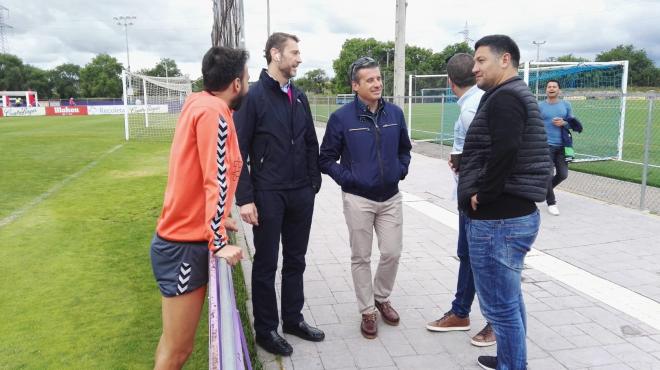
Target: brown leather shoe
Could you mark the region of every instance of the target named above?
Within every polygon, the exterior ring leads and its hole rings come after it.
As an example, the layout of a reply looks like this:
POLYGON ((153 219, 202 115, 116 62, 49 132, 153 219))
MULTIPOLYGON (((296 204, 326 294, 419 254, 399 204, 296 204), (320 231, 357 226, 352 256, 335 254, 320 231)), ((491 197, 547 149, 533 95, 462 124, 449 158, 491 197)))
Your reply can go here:
POLYGON ((490 346, 496 344, 496 337, 494 332, 490 323, 486 323, 488 324, 478 333, 472 337, 471 342, 472 345, 480 347, 485 347, 490 346))
POLYGON ((363 336, 368 339, 372 339, 376 338, 378 329, 376 321, 376 311, 368 314, 362 314, 362 319, 360 328, 363 336))
POLYGON ((399 324, 400 318, 398 314, 391 305, 389 301, 382 303, 375 301, 375 306, 381 314, 383 319, 387 324, 395 326, 399 324))
POLYGON ((465 331, 470 330, 470 322, 469 317, 462 318, 456 315, 452 311, 448 311, 443 317, 435 321, 431 322, 426 325, 427 330, 432 331, 438 332, 459 331, 465 331))

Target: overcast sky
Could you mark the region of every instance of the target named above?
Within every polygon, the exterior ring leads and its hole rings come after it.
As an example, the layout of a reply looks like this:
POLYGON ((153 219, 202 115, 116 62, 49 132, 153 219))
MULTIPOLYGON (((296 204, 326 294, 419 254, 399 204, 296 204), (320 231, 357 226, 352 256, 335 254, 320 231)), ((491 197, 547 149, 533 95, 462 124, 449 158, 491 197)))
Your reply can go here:
MULTIPOLYGON (((211 0, 125 0, 98 1, 80 0, 0 0, 0 4, 9 9, 7 21, 13 28, 8 35, 10 53, 17 55, 26 63, 49 69, 68 62, 85 66, 97 53, 109 53, 126 66, 126 46, 123 28, 113 22, 112 16, 131 15, 138 17, 128 29, 131 69, 152 68, 162 56, 174 59, 182 71, 195 79, 201 75, 201 58, 210 45, 210 33, 213 20, 211 0)), ((445 1, 441 0, 408 0, 406 40, 408 44, 440 51, 447 45, 462 41, 464 36, 459 33, 467 21, 471 40, 493 33, 508 34, 519 44, 522 61, 535 59, 536 48, 531 41, 547 41, 541 48, 541 59, 570 53, 591 59, 598 53, 621 44, 632 44, 637 48, 644 48, 656 65, 660 66, 660 0, 556 0, 552 1, 500 0, 445 1)), ((271 30, 293 33, 299 36, 303 62, 299 71, 300 75, 313 68, 324 68, 332 77, 332 61, 338 57, 343 42, 350 37, 374 38, 380 41, 394 41, 395 27, 395 0, 271 0, 271 30)), ((245 0, 246 45, 251 55, 249 66, 252 79, 257 79, 260 67, 264 66, 263 49, 267 35, 266 26, 266 0, 245 0)))

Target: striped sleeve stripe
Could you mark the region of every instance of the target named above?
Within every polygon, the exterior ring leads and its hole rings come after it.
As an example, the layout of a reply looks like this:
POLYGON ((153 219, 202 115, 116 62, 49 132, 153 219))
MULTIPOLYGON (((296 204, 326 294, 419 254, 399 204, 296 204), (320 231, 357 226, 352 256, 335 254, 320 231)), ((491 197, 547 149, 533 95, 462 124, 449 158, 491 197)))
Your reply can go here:
POLYGON ((218 168, 217 175, 218 187, 219 191, 218 196, 218 202, 216 206, 216 211, 210 225, 213 232, 213 238, 214 252, 216 252, 227 244, 227 242, 220 232, 220 227, 221 219, 225 209, 227 193, 227 169, 225 164, 226 152, 226 140, 228 136, 228 125, 222 116, 219 116, 218 123, 218 134, 216 151, 217 157, 217 164, 218 168))

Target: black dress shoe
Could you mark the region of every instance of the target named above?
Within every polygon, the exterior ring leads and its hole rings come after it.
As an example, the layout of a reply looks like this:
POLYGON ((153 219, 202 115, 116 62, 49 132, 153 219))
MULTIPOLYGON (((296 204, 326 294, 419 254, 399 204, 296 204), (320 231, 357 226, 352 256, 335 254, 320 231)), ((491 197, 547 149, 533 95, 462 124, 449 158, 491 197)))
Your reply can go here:
POLYGON ((324 332, 319 329, 309 326, 304 320, 296 324, 283 324, 283 332, 289 334, 297 336, 305 340, 317 342, 323 341, 325 337, 324 332))
POLYGON ((290 344, 275 331, 270 331, 267 335, 263 336, 257 335, 256 340, 257 344, 267 351, 273 354, 284 356, 289 356, 292 354, 293 350, 290 344))

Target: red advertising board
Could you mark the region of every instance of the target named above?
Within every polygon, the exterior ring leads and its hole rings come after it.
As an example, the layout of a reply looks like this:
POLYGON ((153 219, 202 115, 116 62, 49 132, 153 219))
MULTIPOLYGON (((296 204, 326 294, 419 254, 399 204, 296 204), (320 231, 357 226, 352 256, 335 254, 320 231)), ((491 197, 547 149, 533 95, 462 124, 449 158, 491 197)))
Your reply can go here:
POLYGON ((3 117, 3 108, 0 108, 0 117, 3 117))
POLYGON ((88 114, 87 110, 87 106, 56 106, 52 107, 46 107, 46 116, 59 116, 80 115, 86 115, 88 114))

